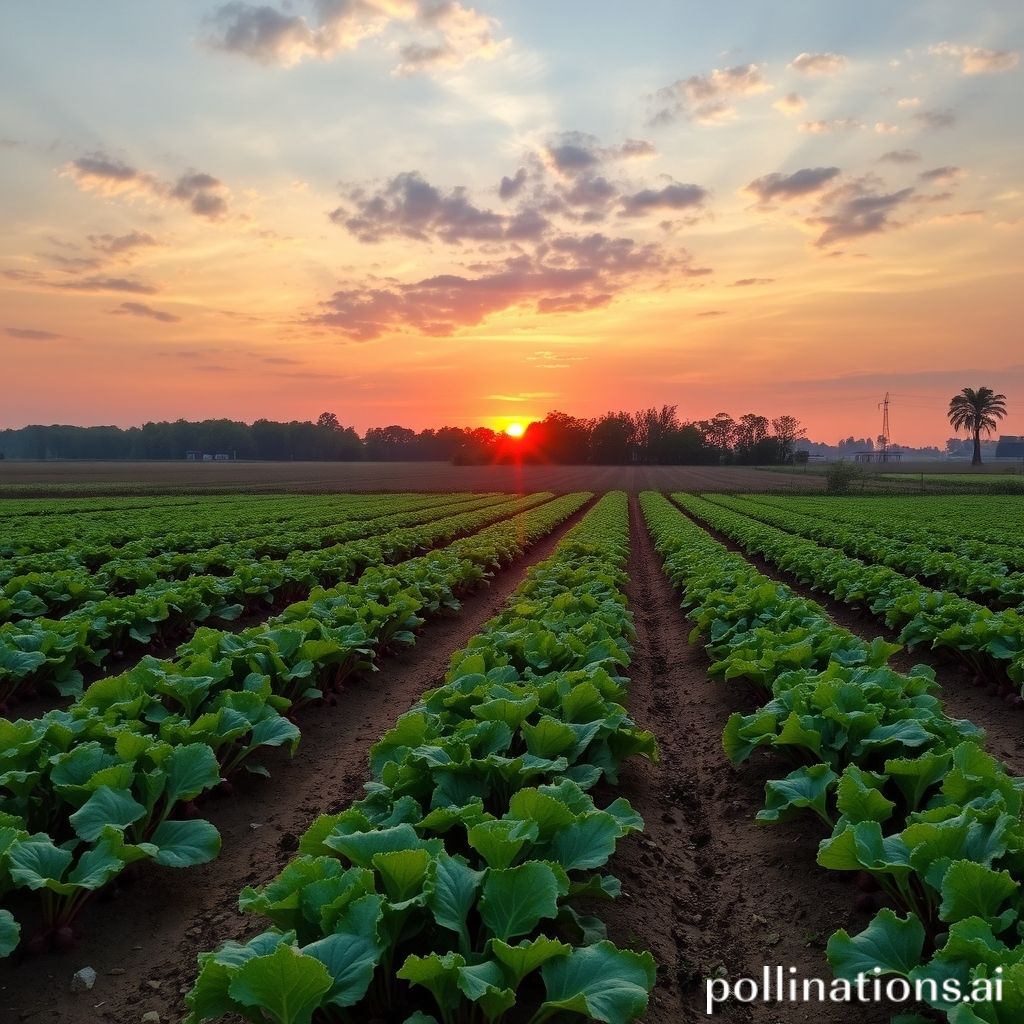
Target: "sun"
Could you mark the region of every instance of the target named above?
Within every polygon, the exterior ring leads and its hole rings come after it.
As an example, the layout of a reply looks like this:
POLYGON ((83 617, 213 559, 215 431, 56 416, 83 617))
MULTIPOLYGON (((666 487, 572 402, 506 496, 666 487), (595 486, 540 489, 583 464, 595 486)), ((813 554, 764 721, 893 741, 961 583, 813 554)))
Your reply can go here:
POLYGON ((524 425, 518 422, 513 422, 506 426, 505 433, 509 436, 515 438, 521 438, 525 431, 524 425))

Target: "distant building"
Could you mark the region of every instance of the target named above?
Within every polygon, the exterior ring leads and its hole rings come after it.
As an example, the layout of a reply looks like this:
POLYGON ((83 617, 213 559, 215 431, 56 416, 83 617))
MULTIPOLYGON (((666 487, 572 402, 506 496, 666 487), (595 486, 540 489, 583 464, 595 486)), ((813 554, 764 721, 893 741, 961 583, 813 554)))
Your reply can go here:
POLYGON ((186 461, 233 461, 236 454, 227 452, 207 453, 197 450, 188 450, 185 454, 186 461))
POLYGON ((1024 436, 1000 435, 996 448, 995 455, 996 459, 1005 458, 1024 459, 1024 436))
POLYGON ((899 449, 887 448, 880 448, 880 449, 861 451, 856 452, 854 457, 856 462, 861 463, 870 463, 875 462, 880 463, 897 462, 901 461, 903 452, 899 449))

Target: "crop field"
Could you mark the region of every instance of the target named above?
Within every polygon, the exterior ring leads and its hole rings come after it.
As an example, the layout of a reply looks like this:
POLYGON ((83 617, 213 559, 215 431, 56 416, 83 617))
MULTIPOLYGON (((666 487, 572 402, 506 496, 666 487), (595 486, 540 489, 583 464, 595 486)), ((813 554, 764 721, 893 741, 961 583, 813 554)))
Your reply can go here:
POLYGON ((445 462, 184 462, 79 462, 0 460, 0 498, 50 498, 59 496, 220 494, 426 491, 430 492, 505 491, 520 493, 543 490, 560 492, 624 490, 637 493, 645 489, 703 491, 818 490, 823 481, 806 473, 766 473, 746 466, 628 466, 519 464, 460 466, 445 462))
POLYGON ((551 474, 550 486, 351 493, 106 494, 0 498, 0 1021, 327 1024, 519 1024, 701 1020, 773 1022, 1016 1024, 1024 1020, 1024 698, 1024 500, 998 495, 844 497, 603 487, 571 489, 551 474), (777 964, 830 992, 863 976, 915 985, 922 999, 816 1004, 748 999, 742 984, 777 964))

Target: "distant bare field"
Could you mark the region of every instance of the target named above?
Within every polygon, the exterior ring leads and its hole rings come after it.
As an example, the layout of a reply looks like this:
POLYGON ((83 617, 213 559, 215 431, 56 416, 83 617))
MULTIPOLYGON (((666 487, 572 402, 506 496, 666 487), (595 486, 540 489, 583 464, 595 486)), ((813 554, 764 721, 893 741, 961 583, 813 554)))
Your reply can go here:
POLYGON ((44 496, 67 493, 97 494, 132 492, 157 493, 185 491, 219 492, 306 491, 512 491, 628 490, 751 491, 799 489, 819 490, 824 482, 813 474, 766 473, 755 469, 734 467, 614 466, 455 466, 448 463, 279 463, 257 462, 196 463, 184 462, 48 462, 0 461, 0 496, 44 496))

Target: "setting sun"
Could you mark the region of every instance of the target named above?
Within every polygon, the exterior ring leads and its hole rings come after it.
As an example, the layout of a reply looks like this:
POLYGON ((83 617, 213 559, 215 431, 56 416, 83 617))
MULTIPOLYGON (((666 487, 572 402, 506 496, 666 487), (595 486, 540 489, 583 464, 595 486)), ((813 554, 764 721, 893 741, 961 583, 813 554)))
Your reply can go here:
POLYGON ((505 429, 506 434, 514 438, 521 438, 526 430, 523 424, 518 422, 512 422, 505 429))

